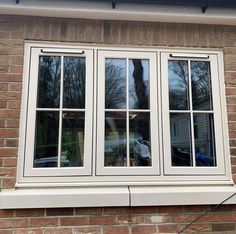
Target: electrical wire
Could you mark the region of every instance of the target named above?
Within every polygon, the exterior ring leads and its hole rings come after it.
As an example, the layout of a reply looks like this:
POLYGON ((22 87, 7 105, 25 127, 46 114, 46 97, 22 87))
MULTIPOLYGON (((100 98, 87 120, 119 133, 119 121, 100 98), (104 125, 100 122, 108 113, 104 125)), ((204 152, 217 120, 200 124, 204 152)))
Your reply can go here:
POLYGON ((234 196, 236 195, 236 193, 234 193, 228 197, 220 203, 215 206, 199 216, 190 223, 184 227, 181 231, 178 232, 178 234, 183 233, 184 229, 185 230, 198 220, 202 217, 209 213, 210 212, 214 210, 218 207, 223 204, 234 196))

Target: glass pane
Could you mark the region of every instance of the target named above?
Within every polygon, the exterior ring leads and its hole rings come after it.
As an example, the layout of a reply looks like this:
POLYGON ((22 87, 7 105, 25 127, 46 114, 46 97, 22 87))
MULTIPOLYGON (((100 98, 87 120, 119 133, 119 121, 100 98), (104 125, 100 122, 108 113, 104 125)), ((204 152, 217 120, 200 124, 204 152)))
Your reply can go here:
POLYGON ((130 157, 130 166, 151 166, 151 150, 150 129, 150 113, 131 112, 129 115, 129 135, 130 157))
POLYGON ((149 60, 137 59, 129 59, 129 108, 132 109, 149 109, 149 60))
POLYGON ((168 63, 168 70, 169 90, 169 109, 172 110, 187 110, 189 109, 188 90, 188 61, 176 60, 169 60, 168 63))
POLYGON ((125 109, 126 107, 126 60, 124 59, 106 59, 105 62, 105 108, 108 109, 125 109))
POLYGON ((36 117, 36 123, 35 144, 35 145, 34 167, 57 167, 58 155, 58 143, 59 121, 59 112, 37 112, 36 117))
POLYGON ((209 62, 203 61, 192 61, 191 64, 191 73, 192 95, 193 109, 196 110, 212 110, 212 102, 211 85, 210 64, 209 62))
POLYGON ((84 153, 84 120, 85 116, 84 112, 63 112, 62 133, 61 157, 61 167, 82 167, 83 165, 84 153))
POLYGON ((172 162, 172 166, 192 166, 192 151, 191 146, 192 148, 191 137, 190 116, 189 114, 183 113, 171 113, 170 116, 170 121, 171 143, 171 150, 172 162))
POLYGON ((85 107, 85 81, 86 73, 85 58, 73 57, 65 57, 64 60, 64 75, 63 96, 63 107, 66 108, 73 108, 84 109, 85 107))
POLYGON ((214 139, 214 129, 213 118, 213 114, 194 114, 194 127, 195 145, 195 149, 196 165, 199 166, 216 166, 215 144, 214 139))
POLYGON ((126 127, 126 112, 106 112, 105 117, 105 166, 127 166, 127 148, 126 127))
POLYGON ((60 104, 60 87, 61 65, 61 61, 60 57, 52 56, 40 56, 39 59, 39 75, 38 88, 37 107, 40 108, 58 108, 60 104))

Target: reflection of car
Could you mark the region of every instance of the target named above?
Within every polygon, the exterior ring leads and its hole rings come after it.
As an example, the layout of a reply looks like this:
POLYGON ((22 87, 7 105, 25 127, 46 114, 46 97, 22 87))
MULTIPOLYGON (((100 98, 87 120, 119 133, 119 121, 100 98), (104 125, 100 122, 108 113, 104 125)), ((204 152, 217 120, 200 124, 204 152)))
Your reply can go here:
POLYGON ((137 165, 146 166, 150 166, 151 164, 151 157, 149 145, 149 142, 145 141, 141 139, 137 139, 139 140, 135 140, 134 147, 134 158, 137 163, 137 165))
MULTIPOLYGON (((58 159, 58 157, 56 156, 54 157, 47 157, 41 158, 34 160, 34 167, 57 167, 58 159)), ((65 157, 62 156, 61 159, 61 164, 62 166, 66 166, 69 165, 69 160, 65 157)))

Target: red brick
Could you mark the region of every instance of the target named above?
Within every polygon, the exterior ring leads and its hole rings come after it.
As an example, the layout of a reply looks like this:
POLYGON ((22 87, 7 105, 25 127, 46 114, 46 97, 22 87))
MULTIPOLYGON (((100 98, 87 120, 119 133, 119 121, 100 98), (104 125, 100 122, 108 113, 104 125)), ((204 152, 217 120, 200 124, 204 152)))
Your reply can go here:
POLYGON ((199 219, 199 222, 236 222, 236 215, 235 213, 229 214, 231 213, 227 213, 223 214, 209 214, 205 215, 199 219))
POLYGON ((23 63, 23 56, 9 56, 9 64, 14 65, 22 65, 23 63))
POLYGON ((11 91, 20 91, 22 89, 22 85, 21 82, 17 82, 19 83, 9 83, 8 86, 8 90, 11 91))
POLYGON ((11 65, 9 71, 9 73, 18 73, 22 74, 23 72, 23 66, 15 66, 11 65))
POLYGON ((58 226, 58 219, 56 218, 50 218, 46 217, 48 218, 31 218, 30 221, 30 226, 33 227, 54 227, 58 226))
POLYGON ((117 217, 117 222, 120 224, 135 223, 144 223, 144 216, 142 215, 122 215, 117 217))
POLYGON ((145 223, 168 223, 172 222, 172 218, 171 216, 163 215, 158 215, 154 214, 156 215, 146 216, 145 217, 145 223))
POLYGON ((44 209, 17 209, 15 212, 15 216, 18 217, 35 217, 44 216, 44 209))
POLYGON ((21 101, 19 100, 15 101, 9 101, 7 105, 8 108, 11 109, 19 109, 21 104, 21 101))
POLYGON ((14 210, 0 210, 0 218, 7 218, 15 216, 14 215, 14 210))
POLYGON ((23 33, 21 32, 11 32, 10 38, 11 37, 13 39, 22 39, 23 37, 23 33))
POLYGON ((18 139, 6 139, 5 142, 5 146, 8 147, 17 147, 18 145, 18 139))
POLYGON ((11 119, 15 118, 19 119, 20 114, 19 110, 0 110, 0 118, 13 118, 11 119))
POLYGON ((210 231, 210 226, 207 224, 194 224, 192 225, 185 230, 187 232, 192 232, 197 233, 202 232, 206 232, 210 231))
POLYGON ((131 208, 127 207, 118 207, 112 208, 114 207, 107 207, 109 208, 104 208, 103 210, 103 214, 107 215, 116 214, 127 214, 129 213, 129 209, 131 208))
POLYGON ((1 220, 0 221, 0 227, 1 229, 16 228, 24 228, 28 226, 28 220, 26 219, 3 219, 1 220))
POLYGON ((181 206, 161 206, 159 207, 158 208, 158 213, 174 213, 183 212, 183 207, 181 206))
POLYGON ((226 94, 227 96, 236 95, 236 88, 232 87, 227 88, 229 87, 227 87, 225 91, 226 91, 226 94))
POLYGON ((184 215, 182 214, 174 214, 172 218, 173 218, 173 222, 180 223, 187 223, 191 222, 197 218, 197 215, 189 214, 184 215))
MULTIPOLYGON (((18 130, 16 129, 1 129, 0 133, 0 137, 11 138, 16 138, 18 135, 18 130)), ((0 155, 4 154, 0 152, 0 155)))
POLYGON ((18 128, 19 126, 19 120, 17 119, 7 119, 6 122, 6 127, 9 128, 18 128))
MULTIPOLYGON (((0 34, 0 38, 8 39, 10 37, 10 33, 8 32, 1 32, 0 34)), ((0 28, 1 30, 1 26, 0 24, 0 28)))
POLYGON ((74 233, 72 229, 73 228, 55 228, 51 229, 46 229, 44 230, 44 234, 72 234, 74 233))
POLYGON ((4 146, 4 139, 0 139, 0 147, 4 146))
POLYGON ((75 214, 78 215, 101 215, 102 213, 102 209, 100 208, 75 208, 75 214))
POLYGON ((104 225, 115 224, 116 222, 115 216, 103 216, 99 217, 90 217, 89 222, 92 225, 104 225))
POLYGON ((14 234, 43 234, 43 230, 28 229, 18 229, 14 231, 14 234))
POLYGON ((3 187, 1 188, 6 189, 14 188, 15 187, 16 179, 14 178, 4 178, 3 181, 3 187))
POLYGON ((0 234, 13 234, 13 230, 1 230, 0 228, 0 234))
POLYGON ((176 226, 175 225, 167 224, 165 225, 158 225, 158 232, 161 233, 176 233, 176 226))
POLYGON ((46 215, 49 216, 62 216, 73 215, 73 208, 53 208, 51 209, 46 209, 46 215))
POLYGON ((139 225, 135 226, 132 226, 131 229, 133 234, 147 234, 154 233, 158 233, 157 230, 156 226, 152 225, 139 225))
POLYGON ((0 65, 0 73, 7 73, 9 68, 9 66, 7 65, 0 65))
POLYGON ((184 212, 191 213, 200 213, 208 211, 210 208, 210 206, 204 205, 199 206, 195 205, 194 206, 192 205, 190 206, 184 206, 184 212))
POLYGON ((7 91, 8 87, 7 89, 8 85, 7 83, 0 83, 0 91, 7 91))
POLYGON ((103 229, 103 234, 129 234, 129 229, 128 227, 120 226, 105 226, 103 229))
POLYGON ((11 177, 15 177, 16 175, 16 169, 14 168, 6 168, 2 167, 1 169, 0 167, 0 176, 11 177))
POLYGON ((78 227, 74 229, 74 234, 101 234, 101 227, 99 226, 80 226, 82 227, 78 227))
POLYGON ((5 101, 0 101, 0 108, 6 108, 7 106, 7 102, 5 101))
POLYGON ((13 148, 1 148, 0 151, 0 157, 12 157, 16 156, 17 152, 17 149, 13 148))
POLYGON ((0 128, 3 128, 5 125, 5 120, 1 119, 0 120, 0 128))
POLYGON ((229 131, 229 137, 232 138, 236 138, 236 131, 229 131))
POLYGON ((130 213, 137 214, 144 214, 157 213, 157 208, 155 207, 132 207, 130 211, 132 212, 130 213))
POLYGON ((60 218, 60 224, 63 226, 72 226, 87 225, 89 224, 88 219, 88 217, 63 217, 65 218, 60 218))
POLYGON ((22 81, 22 74, 17 74, 11 73, 13 74, 1 74, 0 79, 0 81, 11 82, 15 82, 22 81))

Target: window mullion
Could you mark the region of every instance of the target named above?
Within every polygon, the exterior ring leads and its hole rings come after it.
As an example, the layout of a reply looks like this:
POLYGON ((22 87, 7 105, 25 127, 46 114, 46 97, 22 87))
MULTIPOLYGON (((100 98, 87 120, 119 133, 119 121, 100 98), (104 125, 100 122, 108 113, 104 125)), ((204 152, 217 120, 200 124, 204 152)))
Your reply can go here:
POLYGON ((191 74, 191 63, 189 59, 188 62, 188 81, 189 85, 188 83, 189 91, 189 101, 190 117, 190 121, 191 133, 192 153, 193 167, 196 167, 195 152, 195 146, 194 133, 194 129, 193 114, 193 110, 192 95, 192 91, 191 74))
POLYGON ((126 154, 127 162, 127 167, 130 167, 130 156, 129 139, 129 60, 127 57, 126 62, 126 110, 127 108, 126 115, 126 127, 127 143, 127 156, 126 154))
POLYGON ((60 168, 61 160, 61 150, 62 134, 62 121, 63 115, 62 111, 63 105, 63 84, 64 68, 64 56, 61 56, 61 78, 60 76, 61 81, 60 98, 60 102, 59 119, 59 128, 58 145, 58 168, 60 168))

